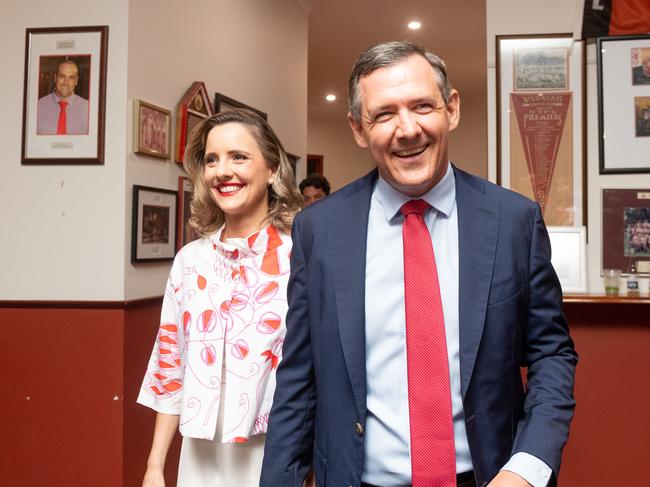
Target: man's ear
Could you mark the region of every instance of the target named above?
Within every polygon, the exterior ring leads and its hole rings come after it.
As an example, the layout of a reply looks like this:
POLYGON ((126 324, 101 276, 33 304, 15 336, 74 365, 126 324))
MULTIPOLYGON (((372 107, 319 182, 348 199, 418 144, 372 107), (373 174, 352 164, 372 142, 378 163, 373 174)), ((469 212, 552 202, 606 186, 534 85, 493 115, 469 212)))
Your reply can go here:
POLYGON ((353 134, 355 140, 358 145, 363 148, 367 148, 368 146, 363 130, 362 123, 355 120, 350 112, 348 112, 347 117, 349 124, 353 134))
POLYGON ((459 125, 460 117, 460 96, 457 90, 452 89, 450 95, 449 100, 446 107, 449 129, 450 131, 455 129, 459 125))

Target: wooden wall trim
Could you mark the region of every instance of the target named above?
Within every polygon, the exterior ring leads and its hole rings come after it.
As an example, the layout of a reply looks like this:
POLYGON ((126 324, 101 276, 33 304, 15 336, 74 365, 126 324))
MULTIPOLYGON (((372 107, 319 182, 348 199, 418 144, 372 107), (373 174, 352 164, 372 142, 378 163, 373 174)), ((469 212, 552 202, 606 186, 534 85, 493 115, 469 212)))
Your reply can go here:
POLYGON ((607 296, 600 294, 572 294, 570 295, 565 295, 563 298, 564 303, 596 304, 645 304, 650 305, 650 297, 646 295, 634 297, 630 296, 607 296))
POLYGON ((133 300, 119 301, 57 301, 35 300, 0 300, 0 308, 35 308, 40 309, 44 308, 67 309, 134 309, 155 304, 162 303, 163 296, 153 296, 155 297, 142 298, 133 300))

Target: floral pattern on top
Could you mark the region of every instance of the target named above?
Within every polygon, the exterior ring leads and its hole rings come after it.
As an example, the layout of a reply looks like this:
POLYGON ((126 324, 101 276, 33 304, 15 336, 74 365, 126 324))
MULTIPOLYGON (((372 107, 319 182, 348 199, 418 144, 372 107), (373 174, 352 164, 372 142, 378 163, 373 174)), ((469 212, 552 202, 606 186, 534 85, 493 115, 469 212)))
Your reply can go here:
POLYGON ((285 331, 291 238, 270 226, 246 238, 220 239, 223 227, 210 236, 189 243, 176 255, 165 290, 159 329, 143 383, 137 401, 161 413, 180 415, 180 431, 183 436, 212 440, 215 436, 220 401, 224 401, 222 443, 245 442, 249 437, 266 431, 275 385, 275 371, 280 360, 285 331), (225 390, 222 381, 227 383, 225 390))

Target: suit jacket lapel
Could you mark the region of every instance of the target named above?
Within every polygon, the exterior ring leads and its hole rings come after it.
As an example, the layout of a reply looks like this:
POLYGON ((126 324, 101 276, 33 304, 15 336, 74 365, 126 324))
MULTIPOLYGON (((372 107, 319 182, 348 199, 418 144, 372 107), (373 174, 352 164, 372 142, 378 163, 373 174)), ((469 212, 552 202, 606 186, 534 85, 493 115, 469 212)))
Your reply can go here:
POLYGON ((479 179, 454 168, 456 180, 456 200, 458 207, 459 245, 459 303, 461 392, 464 400, 469 385, 480 342, 484 324, 496 250, 499 224, 499 209, 498 204, 485 196, 485 183, 479 179))
POLYGON ((330 249, 330 257, 334 271, 333 278, 337 309, 337 315, 342 348, 360 419, 366 416, 366 365, 365 342, 365 277, 368 216, 372 191, 377 174, 375 170, 358 182, 356 188, 351 188, 351 193, 330 211, 328 224, 330 249))

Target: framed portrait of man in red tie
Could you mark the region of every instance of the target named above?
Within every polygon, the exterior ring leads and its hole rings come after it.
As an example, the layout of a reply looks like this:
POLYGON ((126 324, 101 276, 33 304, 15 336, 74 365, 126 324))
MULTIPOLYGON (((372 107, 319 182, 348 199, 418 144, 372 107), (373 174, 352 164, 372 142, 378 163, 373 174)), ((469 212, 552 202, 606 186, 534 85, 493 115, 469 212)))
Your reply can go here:
POLYGON ((26 36, 25 71, 23 111, 22 164, 104 164, 104 135, 106 64, 108 26, 90 27, 68 27, 27 29, 26 36))

